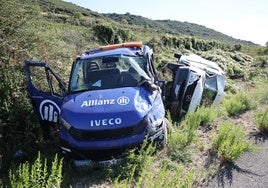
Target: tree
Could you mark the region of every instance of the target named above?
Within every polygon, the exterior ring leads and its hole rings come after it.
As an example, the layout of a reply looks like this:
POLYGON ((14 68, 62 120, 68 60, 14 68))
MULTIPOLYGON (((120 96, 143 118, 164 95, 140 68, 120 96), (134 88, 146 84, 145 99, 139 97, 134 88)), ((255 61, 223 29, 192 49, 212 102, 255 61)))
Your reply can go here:
POLYGON ((240 44, 235 44, 234 47, 235 52, 236 51, 240 51, 242 47, 242 45, 240 44))
POLYGON ((114 39, 115 33, 114 29, 111 25, 107 24, 98 24, 93 27, 94 32, 100 41, 106 44, 110 44, 114 42, 114 39))

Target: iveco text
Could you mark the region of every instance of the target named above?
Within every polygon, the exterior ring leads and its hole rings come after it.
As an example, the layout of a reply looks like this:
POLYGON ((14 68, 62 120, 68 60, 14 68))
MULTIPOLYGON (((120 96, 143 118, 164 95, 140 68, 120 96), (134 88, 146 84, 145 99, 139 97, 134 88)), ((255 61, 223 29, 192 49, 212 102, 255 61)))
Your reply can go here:
POLYGON ((112 118, 108 119, 94 120, 90 120, 90 124, 92 127, 95 126, 100 126, 115 125, 120 125, 122 123, 122 119, 120 118, 112 118))

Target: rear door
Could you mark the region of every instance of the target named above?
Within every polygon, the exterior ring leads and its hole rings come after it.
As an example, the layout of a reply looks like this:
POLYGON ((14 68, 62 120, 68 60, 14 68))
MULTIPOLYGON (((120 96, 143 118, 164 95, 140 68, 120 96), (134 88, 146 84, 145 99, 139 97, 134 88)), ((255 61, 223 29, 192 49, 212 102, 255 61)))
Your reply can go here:
POLYGON ((35 114, 37 115, 42 125, 50 125, 56 123, 58 123, 59 119, 61 105, 64 97, 66 93, 65 85, 61 80, 55 73, 46 63, 40 62, 35 62, 25 61, 25 67, 27 82, 28 90, 31 100, 35 114))

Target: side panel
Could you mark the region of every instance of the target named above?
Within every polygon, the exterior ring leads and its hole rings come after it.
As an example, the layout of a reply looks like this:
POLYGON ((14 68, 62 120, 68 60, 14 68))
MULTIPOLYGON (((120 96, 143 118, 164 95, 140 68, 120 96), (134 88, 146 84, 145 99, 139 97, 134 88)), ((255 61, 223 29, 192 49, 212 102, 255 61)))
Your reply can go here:
POLYGON ((59 119, 60 109, 65 91, 64 85, 57 75, 49 67, 46 63, 37 62, 33 62, 25 61, 25 69, 27 81, 28 90, 33 107, 35 113, 39 119, 41 124, 44 125, 54 123, 58 123, 59 119))

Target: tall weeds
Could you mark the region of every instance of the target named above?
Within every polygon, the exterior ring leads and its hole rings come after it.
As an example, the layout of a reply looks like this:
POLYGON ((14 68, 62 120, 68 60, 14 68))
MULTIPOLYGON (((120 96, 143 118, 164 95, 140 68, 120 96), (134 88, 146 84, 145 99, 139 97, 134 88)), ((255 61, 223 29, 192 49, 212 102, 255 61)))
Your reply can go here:
POLYGON ((18 169, 14 171, 10 170, 9 173, 10 186, 13 188, 25 188, 40 187, 49 188, 53 187, 57 188, 61 187, 62 177, 62 159, 59 159, 57 155, 55 155, 54 159, 51 165, 52 166, 48 166, 47 161, 46 159, 42 160, 41 158, 41 154, 39 153, 37 158, 33 164, 31 165, 27 162, 19 165, 18 169))
POLYGON ((260 131, 264 132, 268 132, 268 108, 267 106, 265 110, 258 110, 255 114, 255 118, 256 126, 260 131))
POLYGON ((250 150, 253 149, 252 145, 246 140, 246 136, 245 129, 241 126, 236 125, 232 122, 228 122, 221 125, 220 126, 219 130, 218 135, 213 141, 213 148, 214 148, 218 151, 218 155, 222 160, 223 161, 233 162, 238 158, 245 152, 250 150))
POLYGON ((183 167, 171 166, 167 163, 169 162, 164 161, 160 155, 164 153, 155 153, 155 150, 151 143, 150 145, 142 148, 140 153, 136 154, 132 151, 130 154, 119 166, 114 166, 114 168, 119 168, 116 170, 118 174, 113 183, 113 187, 167 187, 165 188, 172 187, 192 187, 193 183, 194 171, 190 170, 188 173, 183 167))
POLYGON ((187 114, 184 119, 178 126, 174 126, 174 132, 170 134, 170 136, 168 144, 168 155, 171 159, 176 161, 187 162, 191 161, 191 155, 189 151, 189 147, 196 139, 196 132, 198 128, 202 125, 203 126, 208 126, 208 125, 213 123, 217 117, 219 115, 218 114, 214 107, 205 107, 201 106, 201 107, 197 109, 197 111, 190 113, 187 114))
POLYGON ((250 110, 256 107, 257 104, 255 100, 254 102, 247 94, 243 93, 239 93, 229 98, 227 98, 223 101, 223 105, 225 108, 228 114, 232 116, 242 113, 248 110, 250 110))

